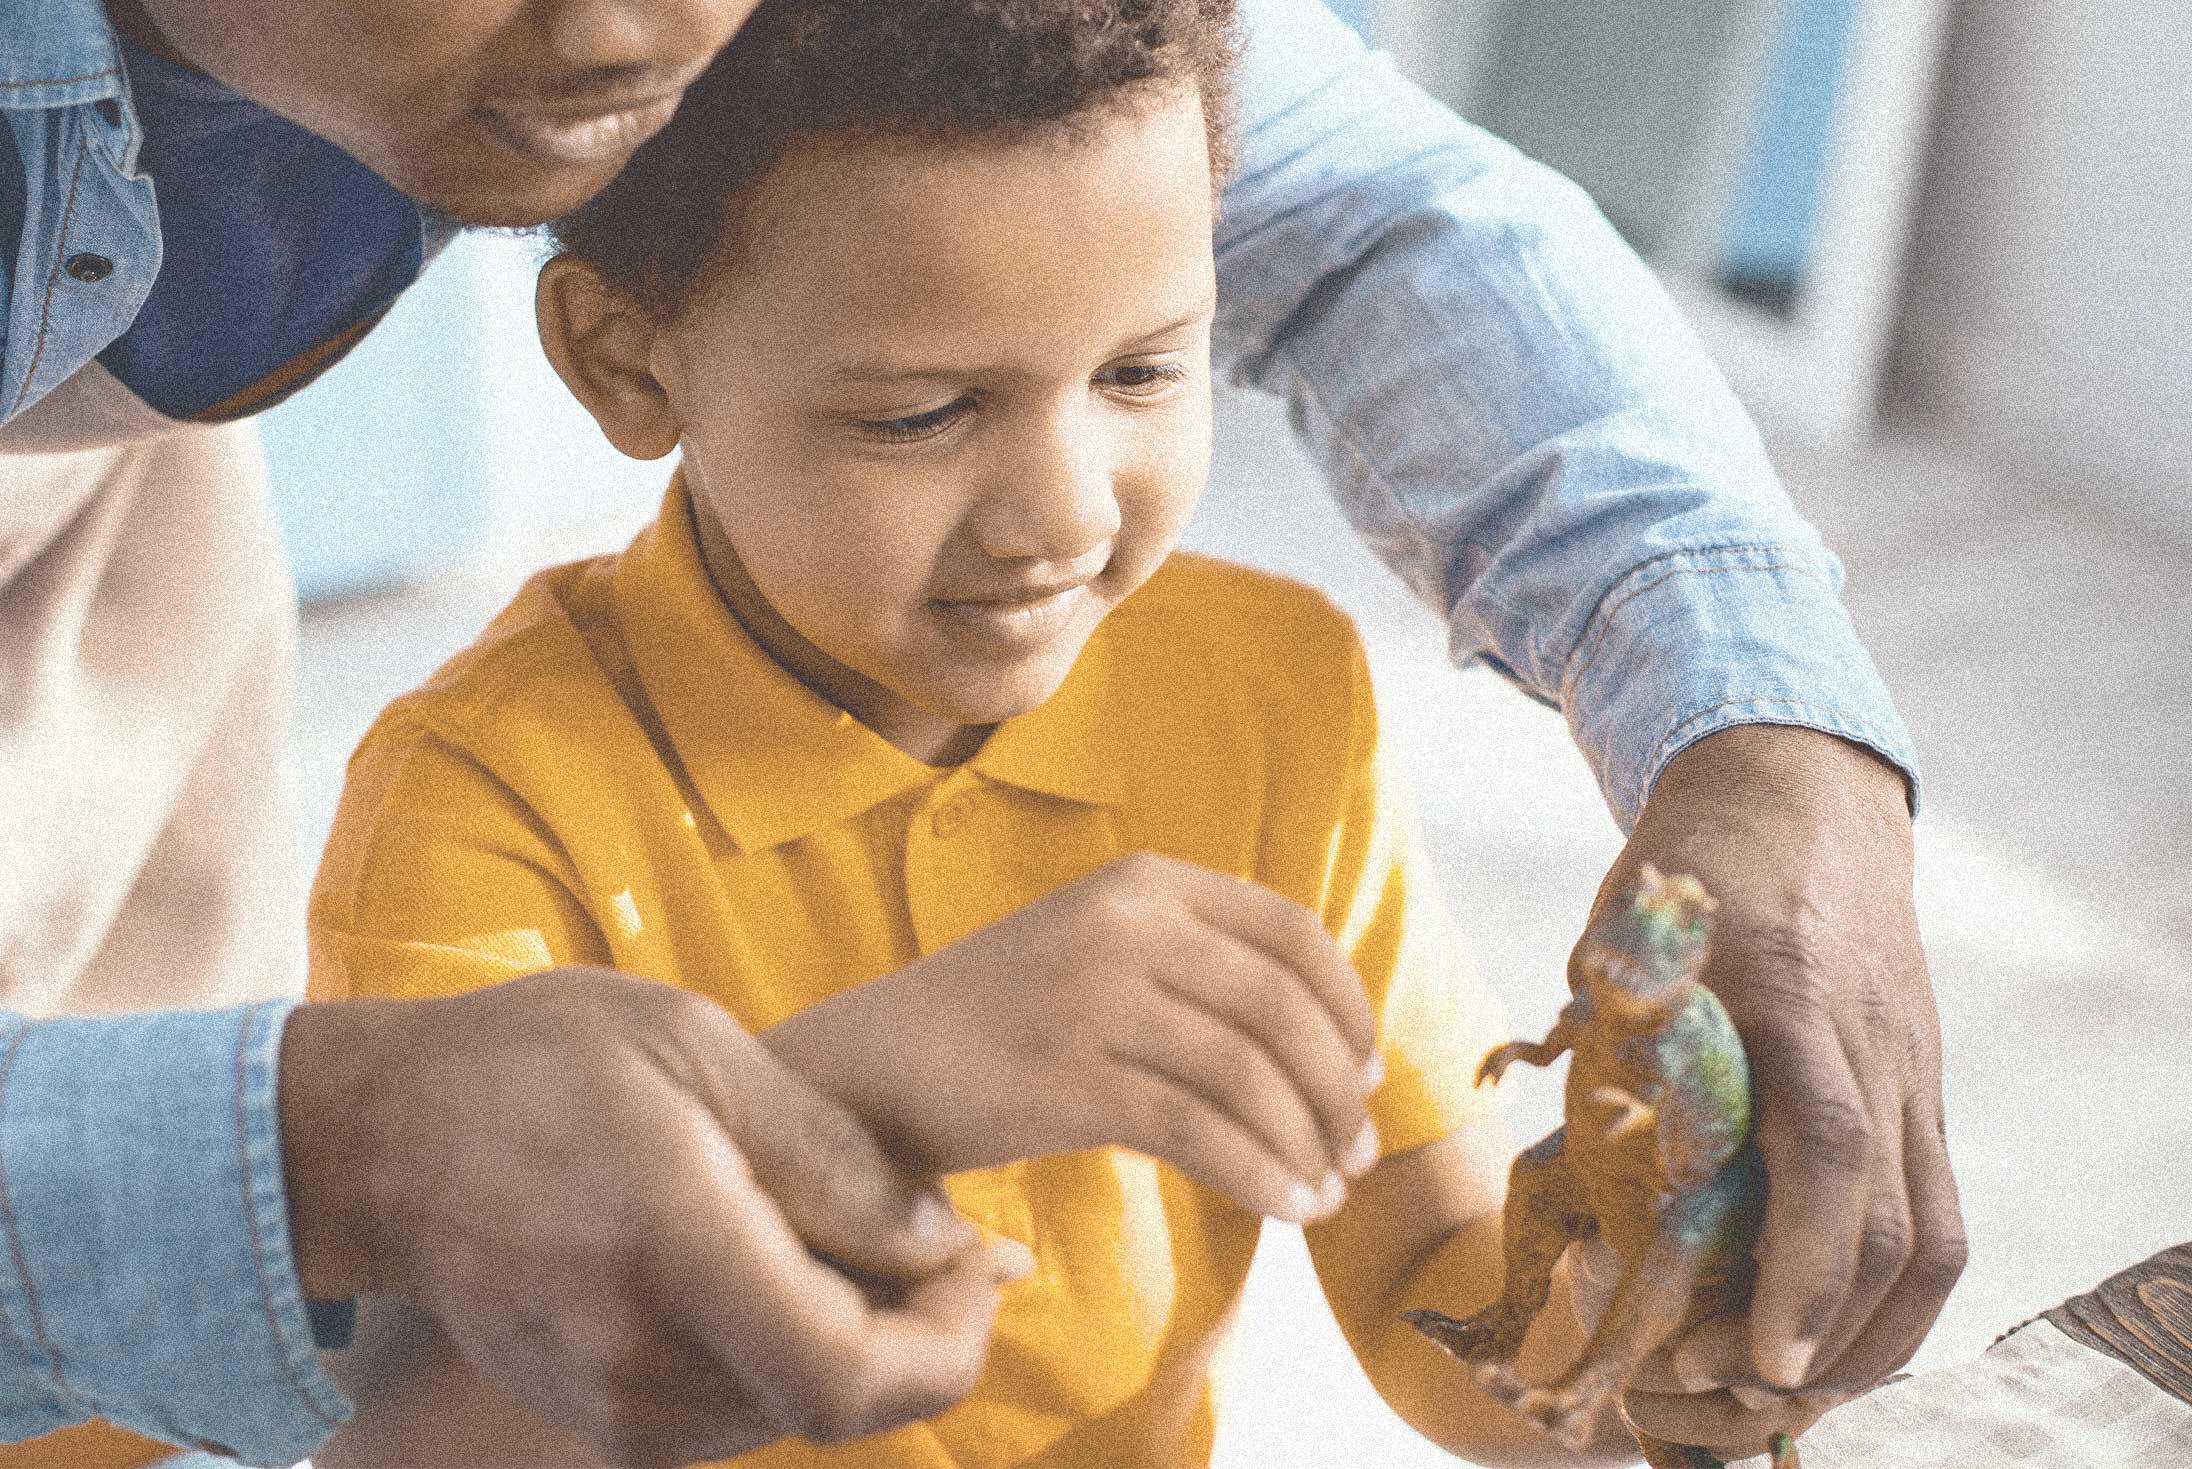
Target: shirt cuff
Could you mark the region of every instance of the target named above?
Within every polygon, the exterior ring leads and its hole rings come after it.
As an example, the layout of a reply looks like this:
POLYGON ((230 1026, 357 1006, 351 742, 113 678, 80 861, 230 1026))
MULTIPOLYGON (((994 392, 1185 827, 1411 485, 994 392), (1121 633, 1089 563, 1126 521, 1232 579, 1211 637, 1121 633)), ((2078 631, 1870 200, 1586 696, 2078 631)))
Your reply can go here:
POLYGON ((1817 552, 1765 543, 1676 551, 1635 567, 1603 597, 1567 663, 1560 703, 1623 832, 1631 829, 1664 766, 1690 744, 1733 725, 1765 723, 1806 727, 1863 745, 1896 766, 1904 776, 1913 815, 1919 803, 1919 775, 1907 730, 1831 583, 1820 574, 1817 552))
POLYGON ((351 1406, 322 1369, 290 1242, 276 1106, 279 1042, 293 999, 233 1009, 17 1022, 0 1045, 0 1381, 0 1437, 24 1437, 96 1416, 138 1432, 261 1464, 288 1464, 306 1456, 349 1416, 351 1406))

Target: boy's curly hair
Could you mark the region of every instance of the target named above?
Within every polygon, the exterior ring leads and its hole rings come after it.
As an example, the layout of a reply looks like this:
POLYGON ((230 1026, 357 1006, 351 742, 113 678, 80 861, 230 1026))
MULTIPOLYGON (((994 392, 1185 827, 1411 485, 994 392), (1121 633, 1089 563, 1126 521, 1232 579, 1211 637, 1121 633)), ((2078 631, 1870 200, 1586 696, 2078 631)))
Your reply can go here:
POLYGON ((1013 141, 1061 129, 1069 133, 1164 84, 1194 86, 1203 106, 1214 181, 1222 180, 1232 160, 1231 69, 1237 50, 1233 0, 765 0, 690 90, 670 125, 638 150, 623 172, 591 202, 547 227, 556 247, 587 262, 659 320, 672 320, 688 302, 704 267, 735 250, 741 204, 775 165, 803 141, 829 135, 919 141, 1013 141))

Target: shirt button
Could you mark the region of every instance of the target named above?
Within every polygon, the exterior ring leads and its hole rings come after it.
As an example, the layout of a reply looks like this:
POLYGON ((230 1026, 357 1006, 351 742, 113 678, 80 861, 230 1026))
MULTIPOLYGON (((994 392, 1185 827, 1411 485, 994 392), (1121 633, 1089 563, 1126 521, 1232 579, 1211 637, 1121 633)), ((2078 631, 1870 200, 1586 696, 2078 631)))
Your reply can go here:
POLYGON ((123 118, 119 104, 112 98, 98 100, 95 109, 99 117, 109 126, 118 126, 123 118))
POLYGON ((64 265, 65 270, 75 280, 86 283, 97 283, 110 276, 114 268, 113 262, 107 257, 95 253, 83 252, 68 257, 64 265))
POLYGON ((959 793, 948 799, 932 813, 931 824, 934 835, 940 839, 948 839, 965 826, 973 811, 973 798, 965 793, 959 793))

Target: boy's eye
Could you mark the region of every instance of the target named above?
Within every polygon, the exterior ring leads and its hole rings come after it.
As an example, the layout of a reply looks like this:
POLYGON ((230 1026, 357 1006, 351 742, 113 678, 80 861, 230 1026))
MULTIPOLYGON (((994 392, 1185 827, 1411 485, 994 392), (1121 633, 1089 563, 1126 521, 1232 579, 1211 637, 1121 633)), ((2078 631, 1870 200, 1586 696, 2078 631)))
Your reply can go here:
POLYGON ((886 420, 857 420, 857 426, 865 433, 888 442, 911 442, 932 437, 948 428, 975 405, 972 396, 964 396, 939 408, 901 418, 886 420))
POLYGON ((1157 364, 1130 364, 1111 369, 1098 379, 1130 394, 1150 394, 1186 378, 1187 370, 1184 365, 1176 363, 1157 364))

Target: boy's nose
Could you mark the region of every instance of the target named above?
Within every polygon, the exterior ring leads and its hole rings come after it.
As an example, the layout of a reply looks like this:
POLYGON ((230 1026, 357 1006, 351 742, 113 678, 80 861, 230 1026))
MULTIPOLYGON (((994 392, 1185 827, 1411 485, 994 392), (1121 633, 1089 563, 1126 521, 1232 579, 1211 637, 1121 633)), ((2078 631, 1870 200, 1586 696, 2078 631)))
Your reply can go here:
POLYGON ((1058 435, 1044 452, 1016 457, 985 501, 976 532, 986 554, 1000 560, 1031 559, 1060 564, 1082 561, 1105 546, 1120 530, 1121 514, 1113 480, 1115 466, 1099 435, 1093 443, 1078 435, 1058 435))

